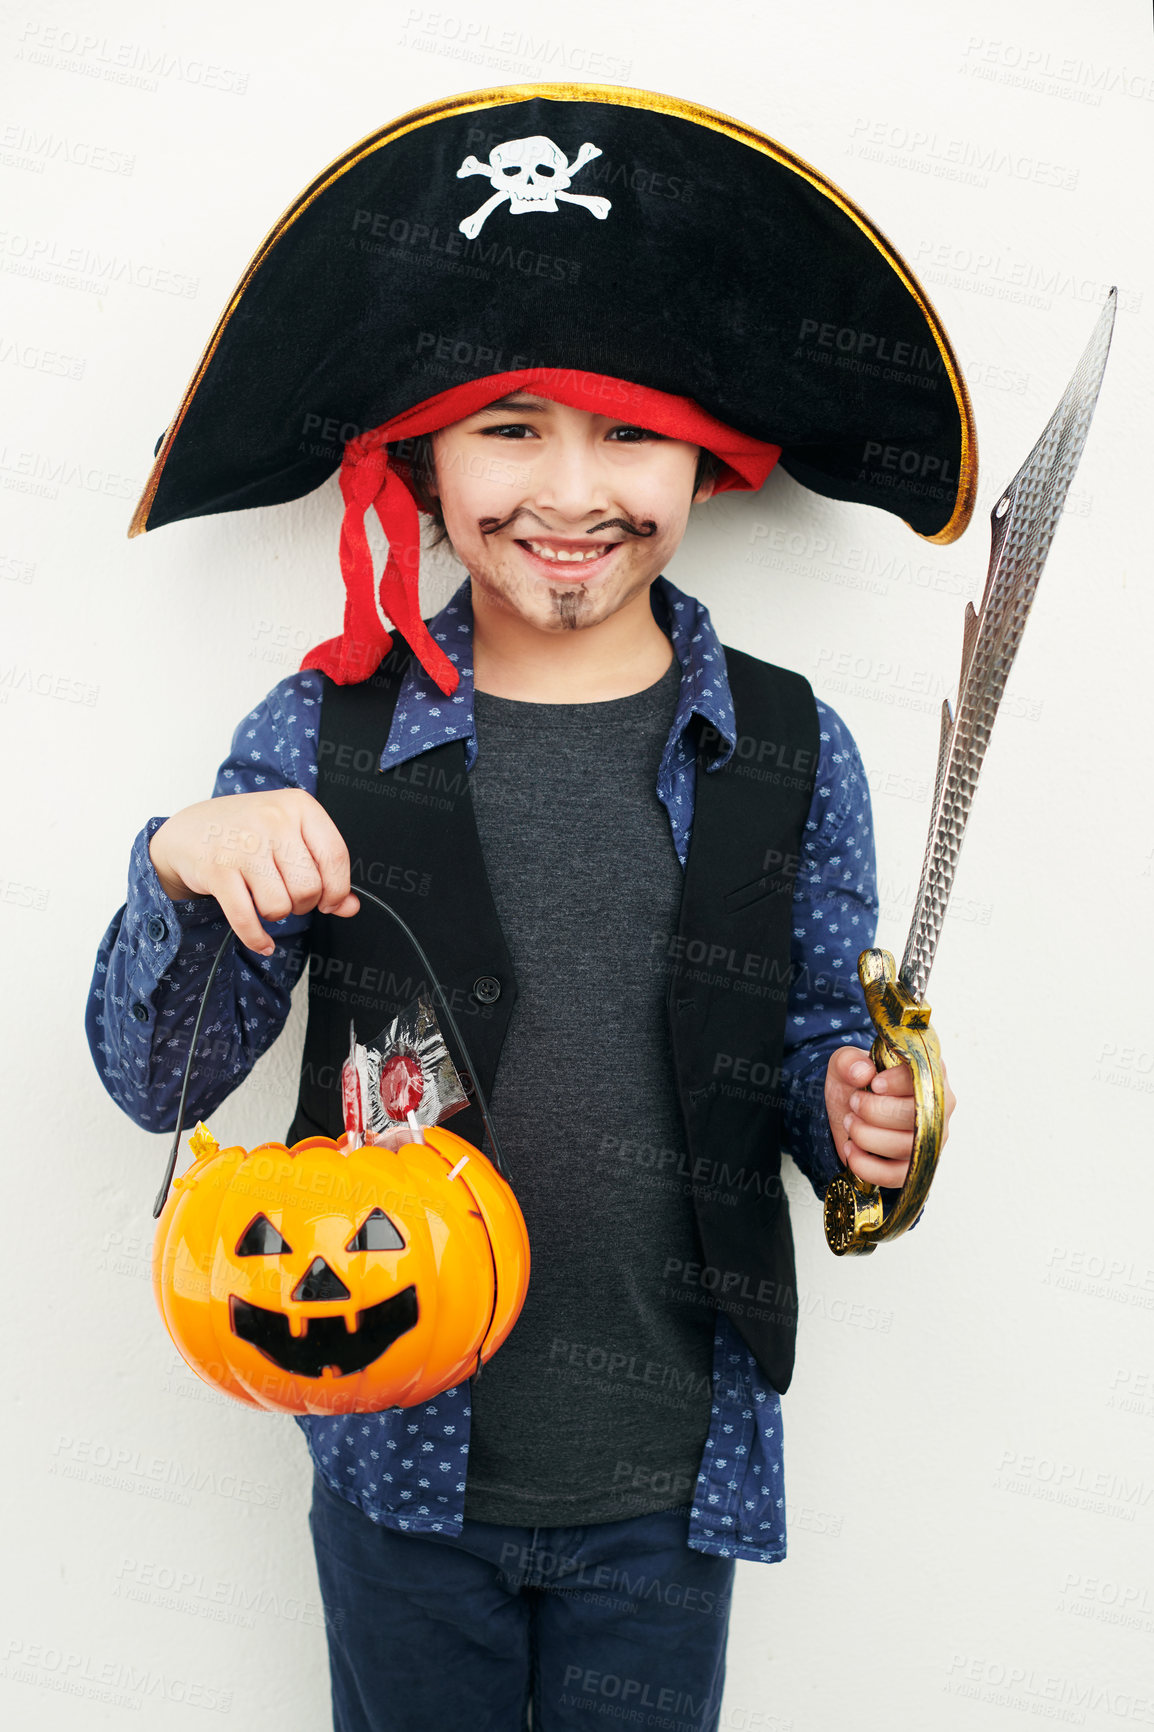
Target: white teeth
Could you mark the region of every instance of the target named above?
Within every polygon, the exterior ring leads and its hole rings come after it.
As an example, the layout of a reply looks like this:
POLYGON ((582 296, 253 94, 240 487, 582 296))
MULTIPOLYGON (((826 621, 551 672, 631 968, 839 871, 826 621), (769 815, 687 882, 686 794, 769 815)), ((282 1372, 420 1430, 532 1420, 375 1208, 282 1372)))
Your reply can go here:
POLYGON ((549 548, 542 544, 530 540, 526 543, 534 553, 548 560, 564 562, 586 562, 601 557, 605 550, 602 546, 585 550, 579 549, 571 551, 549 548))

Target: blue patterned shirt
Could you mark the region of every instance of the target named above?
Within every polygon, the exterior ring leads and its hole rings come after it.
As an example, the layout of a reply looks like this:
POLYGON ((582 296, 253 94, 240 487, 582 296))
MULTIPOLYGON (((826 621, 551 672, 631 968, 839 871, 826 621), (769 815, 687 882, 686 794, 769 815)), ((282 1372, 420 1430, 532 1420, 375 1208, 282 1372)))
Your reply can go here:
MULTIPOLYGON (((855 743, 837 713, 819 701, 820 754, 794 895, 791 985, 783 1065, 787 1097, 783 1142, 819 1197, 840 1166, 824 1110, 824 1079, 829 1057, 843 1043, 869 1047, 872 1032, 856 972, 857 953, 873 942, 878 908, 869 788, 855 743)), ((165 818, 153 817, 133 843, 126 901, 99 946, 87 1013, 88 1041, 103 1082, 117 1104, 143 1129, 172 1131, 184 1070, 184 1055, 208 970, 227 928, 215 898, 170 901, 159 884, 147 847, 165 818)), ((330 1486, 374 1521, 409 1532, 461 1533, 469 1442, 470 1384, 468 1380, 417 1406, 361 1415, 299 1418, 315 1464, 330 1486)), ((729 1317, 716 1310, 712 1415, 689 1518, 687 1543, 701 1551, 769 1563, 785 1557, 786 1536, 781 1401, 729 1317)), ((186 1124, 211 1115, 281 1032, 299 976, 310 914, 265 923, 278 948, 266 959, 238 945, 226 952, 210 994, 186 1110, 186 1124)), ((678 858, 686 863, 693 816, 696 759, 687 730, 695 713, 717 730, 720 740, 710 771, 727 762, 737 745, 725 657, 705 607, 660 576, 651 590, 655 615, 670 637, 682 673, 677 708, 658 772, 657 793, 668 814, 678 858)), ((216 780, 214 796, 294 786, 315 793, 322 676, 307 669, 282 679, 238 727, 216 780)), ((389 769, 452 739, 464 741, 467 767, 475 763, 471 590, 467 579, 429 626, 460 673, 459 687, 446 699, 415 663, 403 682, 380 767, 389 769)))

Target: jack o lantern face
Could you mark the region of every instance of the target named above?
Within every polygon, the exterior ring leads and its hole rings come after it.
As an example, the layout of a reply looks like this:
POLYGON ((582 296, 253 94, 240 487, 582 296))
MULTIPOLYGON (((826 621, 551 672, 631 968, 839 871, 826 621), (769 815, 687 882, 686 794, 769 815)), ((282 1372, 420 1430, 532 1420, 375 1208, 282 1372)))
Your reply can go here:
POLYGON ((359 1413, 415 1404, 469 1377, 496 1350, 516 1321, 527 1289, 529 1258, 525 1225, 513 1193, 478 1149, 438 1125, 424 1128, 424 1141, 390 1152, 371 1146, 349 1148, 327 1138, 221 1149, 208 1131, 194 1136, 195 1165, 176 1179, 159 1222, 153 1258, 154 1292, 168 1331, 185 1360, 208 1382, 250 1406, 298 1414, 359 1413))
MULTIPOLYGON (((230 1327, 237 1336, 253 1346, 280 1369, 295 1376, 319 1378, 327 1368, 338 1377, 365 1370, 401 1336, 417 1325, 419 1309, 415 1283, 384 1300, 356 1312, 354 1330, 350 1332, 344 1315, 305 1314, 303 1334, 293 1337, 286 1312, 261 1307, 233 1293, 229 1300, 230 1327)), ((291 1292, 292 1300, 298 1304, 344 1302, 352 1298, 349 1288, 323 1257, 316 1254, 291 1292)), ((405 1241, 394 1223, 380 1207, 374 1207, 344 1248, 348 1252, 393 1252, 405 1249, 405 1241)), ((236 1245, 236 1257, 288 1257, 294 1249, 263 1212, 249 1223, 236 1245)))

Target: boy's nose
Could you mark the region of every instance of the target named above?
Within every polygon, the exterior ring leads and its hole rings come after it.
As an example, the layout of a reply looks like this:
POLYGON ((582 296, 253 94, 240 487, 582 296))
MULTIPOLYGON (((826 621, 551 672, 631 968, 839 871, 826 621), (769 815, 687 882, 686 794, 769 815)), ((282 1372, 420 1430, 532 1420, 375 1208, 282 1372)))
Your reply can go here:
POLYGON ((553 518, 563 522, 553 524, 559 534, 571 525, 577 533, 595 517, 608 515, 611 494, 603 468, 594 455, 578 447, 565 450, 557 449, 544 455, 533 478, 532 492, 536 503, 553 518))

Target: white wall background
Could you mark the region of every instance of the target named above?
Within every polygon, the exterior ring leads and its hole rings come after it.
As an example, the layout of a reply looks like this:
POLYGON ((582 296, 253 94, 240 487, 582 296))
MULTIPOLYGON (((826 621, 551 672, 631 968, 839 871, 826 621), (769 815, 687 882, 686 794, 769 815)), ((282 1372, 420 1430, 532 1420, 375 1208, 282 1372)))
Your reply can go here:
MULTIPOLYGON (((908 0, 670 6, 669 0, 519 0, 256 5, 12 0, 2 34, 0 433, 0 697, 11 822, 0 855, 0 938, 4 962, 6 1390, 0 1699, 9 1726, 193 1728, 214 1713, 250 1732, 328 1724, 326 1653, 306 1518, 310 1468, 292 1420, 248 1414, 198 1384, 169 1347, 149 1293, 150 1210, 168 1141, 136 1130, 103 1094, 83 1040, 82 1015, 97 940, 123 895, 128 844, 143 820, 205 797, 238 717, 340 620, 336 480, 297 505, 181 524, 129 544, 124 534, 153 451, 233 282, 275 217, 325 162, 395 115, 444 94, 523 79, 593 78, 683 95, 747 120, 793 148, 857 197, 923 277, 973 385, 984 469, 977 515, 960 545, 934 549, 882 513, 824 502, 776 474, 760 497, 728 494, 699 514, 672 574, 706 599, 726 639, 805 672, 851 723, 872 779, 884 897, 879 942, 901 949, 924 839, 940 698, 956 681, 964 602, 985 580, 988 509, 1045 424, 1113 281, 1123 300, 1095 425, 1046 571, 982 781, 930 994, 960 1106, 926 1217, 915 1235, 863 1261, 830 1257, 810 1190, 791 1169, 803 1312, 796 1379, 785 1401, 790 1558, 778 1566, 740 1564, 722 1727, 887 1732, 1025 1726, 1033 1715, 1094 1729, 1153 1723, 1154 1261, 1145 1196, 1154 1074, 1149 941, 1154 861, 1148 794, 1151 240, 1149 182, 1154 63, 1144 0, 908 0)), ((290 1117, 300 1006, 289 1031, 215 1120, 218 1136, 248 1142, 279 1133, 290 1117)), ((457 580, 445 565, 429 567, 429 606, 457 580)))

